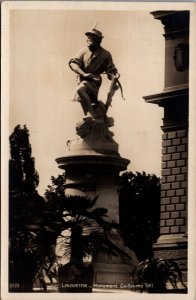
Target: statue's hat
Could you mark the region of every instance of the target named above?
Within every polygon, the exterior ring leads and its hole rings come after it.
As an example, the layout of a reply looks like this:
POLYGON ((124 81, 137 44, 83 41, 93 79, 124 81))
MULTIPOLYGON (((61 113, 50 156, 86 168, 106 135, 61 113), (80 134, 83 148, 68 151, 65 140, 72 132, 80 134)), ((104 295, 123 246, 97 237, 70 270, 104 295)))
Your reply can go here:
POLYGON ((101 34, 103 33, 98 30, 94 28, 91 28, 93 29, 89 29, 91 30, 85 33, 86 36, 93 35, 97 36, 97 37, 101 38, 105 37, 101 34))

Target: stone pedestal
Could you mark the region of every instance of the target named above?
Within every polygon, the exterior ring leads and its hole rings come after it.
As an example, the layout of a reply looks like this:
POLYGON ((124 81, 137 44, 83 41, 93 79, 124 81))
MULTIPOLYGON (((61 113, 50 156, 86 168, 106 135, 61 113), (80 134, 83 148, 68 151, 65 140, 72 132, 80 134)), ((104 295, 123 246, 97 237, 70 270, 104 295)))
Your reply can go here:
MULTIPOLYGON (((117 189, 118 188, 119 172, 126 170, 129 160, 121 157, 118 152, 118 144, 113 140, 108 140, 104 138, 95 138, 83 139, 78 137, 69 141, 65 155, 56 159, 58 166, 66 171, 66 175, 65 194, 70 195, 85 195, 93 198, 98 195, 96 206, 106 208, 108 211, 107 221, 119 222, 119 197, 117 189)), ((108 256, 102 253, 98 253, 94 259, 93 268, 94 266, 94 283, 95 287, 100 288, 109 284, 118 287, 122 284, 130 282, 129 274, 138 262, 134 253, 124 247, 124 244, 121 238, 114 232, 110 237, 113 243, 133 257, 133 262, 118 257, 108 256)))
POLYGON ((111 222, 112 221, 118 222, 119 218, 119 211, 118 194, 117 190, 118 184, 119 172, 126 170, 127 166, 130 161, 127 159, 121 158, 117 150, 119 146, 115 143, 102 143, 98 140, 94 141, 85 141, 80 138, 78 138, 71 141, 68 146, 66 155, 56 159, 58 166, 66 171, 66 178, 65 193, 69 195, 82 195, 84 194, 93 198, 98 195, 97 206, 108 209, 108 216, 111 222))

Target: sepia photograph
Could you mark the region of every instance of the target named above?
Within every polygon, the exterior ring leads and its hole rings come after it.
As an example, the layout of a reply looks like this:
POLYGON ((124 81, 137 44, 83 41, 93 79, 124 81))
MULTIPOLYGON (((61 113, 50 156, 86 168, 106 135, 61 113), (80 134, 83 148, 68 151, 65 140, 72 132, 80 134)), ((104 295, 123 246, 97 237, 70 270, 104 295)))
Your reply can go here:
POLYGON ((167 293, 168 299, 195 299, 196 262, 195 255, 195 196, 196 165, 195 148, 196 144, 195 119, 195 51, 196 3, 178 2, 168 3, 154 2, 148 3, 144 2, 58 1, 3 1, 2 8, 2 168, 1 234, 2 238, 1 273, 1 300, 18 299, 37 299, 40 294, 43 299, 77 299, 81 297, 98 297, 133 299, 151 299, 153 293, 160 297, 167 293))

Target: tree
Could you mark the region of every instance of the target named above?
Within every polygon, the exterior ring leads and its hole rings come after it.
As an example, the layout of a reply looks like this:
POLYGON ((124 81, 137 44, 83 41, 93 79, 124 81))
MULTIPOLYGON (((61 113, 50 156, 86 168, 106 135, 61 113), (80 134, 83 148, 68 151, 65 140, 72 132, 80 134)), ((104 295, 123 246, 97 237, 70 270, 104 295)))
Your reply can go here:
MULTIPOLYGON (((62 256, 68 258, 69 256, 69 262, 60 268, 59 271, 60 291, 63 291, 62 284, 65 283, 77 284, 86 282, 85 280, 92 285, 92 266, 86 267, 84 263, 84 258, 90 255, 93 257, 100 251, 111 255, 122 255, 131 259, 124 251, 119 248, 110 240, 109 235, 111 229, 119 226, 106 220, 107 216, 107 210, 104 208, 96 207, 96 204, 98 196, 93 199, 83 196, 65 196, 64 192, 65 184, 65 174, 59 176, 56 178, 52 177, 52 186, 49 186, 45 194, 47 203, 53 208, 54 218, 58 228, 57 229, 58 231, 60 227, 62 231, 59 237, 58 241, 62 256), (61 223, 63 219, 64 224, 61 223)), ((83 291, 83 289, 69 289, 69 292, 83 291)))
POLYGON ((20 125, 19 125, 15 127, 15 128, 9 139, 10 141, 10 152, 11 156, 10 163, 10 182, 9 180, 10 187, 10 191, 26 193, 26 194, 31 195, 36 193, 36 189, 38 185, 39 181, 39 177, 37 172, 35 169, 35 161, 33 157, 30 156, 32 151, 31 146, 29 142, 29 131, 25 125, 22 129, 20 125))
POLYGON ((175 292, 180 293, 187 293, 187 288, 183 281, 183 275, 178 265, 175 261, 171 259, 166 259, 150 258, 141 262, 135 269, 131 275, 133 282, 133 290, 140 292, 157 293, 166 293, 170 292, 171 294, 171 289, 166 288, 168 283, 169 283, 175 292))
POLYGON ((119 197, 120 225, 123 233, 123 237, 126 245, 130 248, 135 251, 140 261, 153 256, 152 244, 156 241, 159 235, 160 206, 160 179, 153 175, 146 174, 145 172, 141 173, 137 172, 135 174, 131 172, 126 172, 121 175, 120 179, 119 190, 119 197))
POLYGON ((32 289, 33 278, 36 271, 37 263, 35 254, 31 246, 30 246, 35 238, 35 234, 28 228, 33 224, 35 225, 39 220, 38 214, 39 210, 43 208, 44 202, 43 198, 38 193, 36 189, 39 182, 39 177, 37 172, 35 169, 35 161, 31 154, 32 150, 29 141, 29 132, 26 126, 21 127, 19 124, 10 136, 10 151, 11 157, 9 161, 9 283, 10 291, 21 292, 31 291, 32 289))

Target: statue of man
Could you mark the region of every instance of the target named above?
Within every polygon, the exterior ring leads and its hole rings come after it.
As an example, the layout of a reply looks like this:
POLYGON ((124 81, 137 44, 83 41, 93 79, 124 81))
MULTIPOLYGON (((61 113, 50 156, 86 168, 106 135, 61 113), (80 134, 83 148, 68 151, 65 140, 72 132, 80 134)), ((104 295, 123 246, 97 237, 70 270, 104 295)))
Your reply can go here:
POLYGON ((75 100, 81 102, 81 103, 85 116, 95 119, 96 117, 92 104, 96 104, 98 100, 97 98, 99 89, 101 85, 102 80, 100 75, 104 73, 108 74, 108 79, 116 78, 120 77, 113 62, 110 52, 101 47, 101 44, 103 36, 101 32, 94 28, 84 34, 87 36, 87 47, 83 48, 76 56, 69 61, 69 65, 72 70, 78 75, 78 85, 74 99, 75 100))

